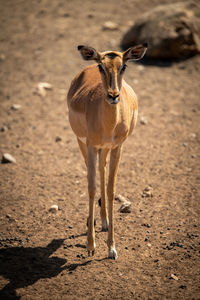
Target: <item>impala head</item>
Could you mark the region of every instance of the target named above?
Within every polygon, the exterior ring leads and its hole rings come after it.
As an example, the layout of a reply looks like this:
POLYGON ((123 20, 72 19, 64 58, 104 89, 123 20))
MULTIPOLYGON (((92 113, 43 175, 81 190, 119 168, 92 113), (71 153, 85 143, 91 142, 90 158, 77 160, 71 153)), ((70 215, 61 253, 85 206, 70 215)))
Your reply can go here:
POLYGON ((147 44, 143 44, 130 48, 124 52, 111 51, 101 52, 96 51, 94 48, 82 45, 78 46, 78 48, 84 60, 95 60, 98 64, 99 72, 100 72, 106 96, 106 100, 111 104, 117 104, 120 100, 120 91, 122 83, 122 78, 125 70, 127 66, 126 63, 129 60, 137 60, 141 59, 144 55, 147 49, 147 44))

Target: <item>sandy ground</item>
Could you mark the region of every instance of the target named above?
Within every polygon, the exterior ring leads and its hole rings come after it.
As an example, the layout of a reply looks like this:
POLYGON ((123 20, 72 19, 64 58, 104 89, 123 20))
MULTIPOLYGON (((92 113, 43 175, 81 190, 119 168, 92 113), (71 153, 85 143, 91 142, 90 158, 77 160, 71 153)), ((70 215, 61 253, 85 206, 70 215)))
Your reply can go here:
MULTIPOLYGON (((0 154, 9 153, 15 157, 16 164, 0 164, 0 299, 200 299, 200 219, 199 186, 200 182, 199 161, 199 143, 200 139, 199 126, 200 107, 199 94, 200 70, 200 57, 196 56, 188 60, 171 64, 154 65, 130 63, 124 76, 129 84, 133 87, 139 98, 139 120, 133 135, 125 143, 118 176, 117 193, 127 197, 132 204, 132 211, 128 214, 119 213, 120 202, 115 201, 115 237, 119 257, 117 261, 107 260, 106 233, 101 232, 101 225, 98 204, 96 208, 96 239, 97 249, 94 257, 88 257, 85 245, 86 240, 88 207, 86 170, 75 137, 68 123, 66 97, 70 83, 75 74, 88 63, 82 60, 76 48, 78 44, 88 44, 101 51, 110 50, 118 50, 122 36, 137 17, 148 9, 171 1, 148 0, 54 1, 0 0, 0 154), (42 97, 37 94, 38 82, 49 82, 53 88, 42 97), (102 30, 105 21, 113 21, 119 25, 116 31, 102 30), (142 193, 147 186, 153 187, 153 197, 142 197, 142 193), (56 203, 60 209, 55 213, 49 212, 49 208, 56 203), (147 124, 142 124, 145 118, 147 124), (16 109, 16 104, 21 106, 16 109)), ((95 199, 99 199, 99 190, 95 199)))

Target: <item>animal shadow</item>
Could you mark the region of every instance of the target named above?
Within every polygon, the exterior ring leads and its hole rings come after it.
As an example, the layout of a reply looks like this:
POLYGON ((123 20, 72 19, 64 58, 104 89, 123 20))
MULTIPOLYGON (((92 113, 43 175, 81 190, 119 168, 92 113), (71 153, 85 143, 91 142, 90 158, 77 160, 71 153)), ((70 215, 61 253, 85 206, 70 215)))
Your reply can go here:
POLYGON ((49 278, 57 276, 61 272, 67 267, 62 267, 66 262, 66 260, 62 258, 56 257, 50 257, 56 250, 62 246, 64 239, 56 239, 58 240, 53 240, 45 247, 26 248, 22 247, 15 247, 0 249, 0 275, 9 280, 9 282, 0 292, 0 299, 21 299, 16 293, 16 289, 25 287, 33 284, 37 281, 42 278, 49 278))

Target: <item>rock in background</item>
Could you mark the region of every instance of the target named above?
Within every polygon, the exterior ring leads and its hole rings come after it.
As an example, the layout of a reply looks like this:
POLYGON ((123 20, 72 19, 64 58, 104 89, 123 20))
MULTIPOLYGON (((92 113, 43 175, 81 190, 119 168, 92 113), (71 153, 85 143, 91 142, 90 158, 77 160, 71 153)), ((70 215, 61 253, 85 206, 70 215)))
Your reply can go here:
POLYGON ((147 57, 155 59, 166 59, 171 60, 187 58, 196 54, 200 53, 200 3, 187 2, 187 3, 180 2, 178 3, 158 6, 152 10, 144 14, 136 21, 134 25, 124 36, 121 43, 121 48, 126 49, 140 43, 148 42, 149 46, 146 56, 147 57))

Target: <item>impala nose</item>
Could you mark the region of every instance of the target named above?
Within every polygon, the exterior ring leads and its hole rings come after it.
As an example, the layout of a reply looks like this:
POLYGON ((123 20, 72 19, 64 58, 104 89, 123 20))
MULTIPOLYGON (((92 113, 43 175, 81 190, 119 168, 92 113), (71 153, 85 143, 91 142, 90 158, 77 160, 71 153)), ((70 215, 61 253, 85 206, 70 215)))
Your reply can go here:
POLYGON ((110 94, 108 94, 109 102, 111 104, 117 104, 119 101, 119 95, 114 95, 114 96, 110 94))

